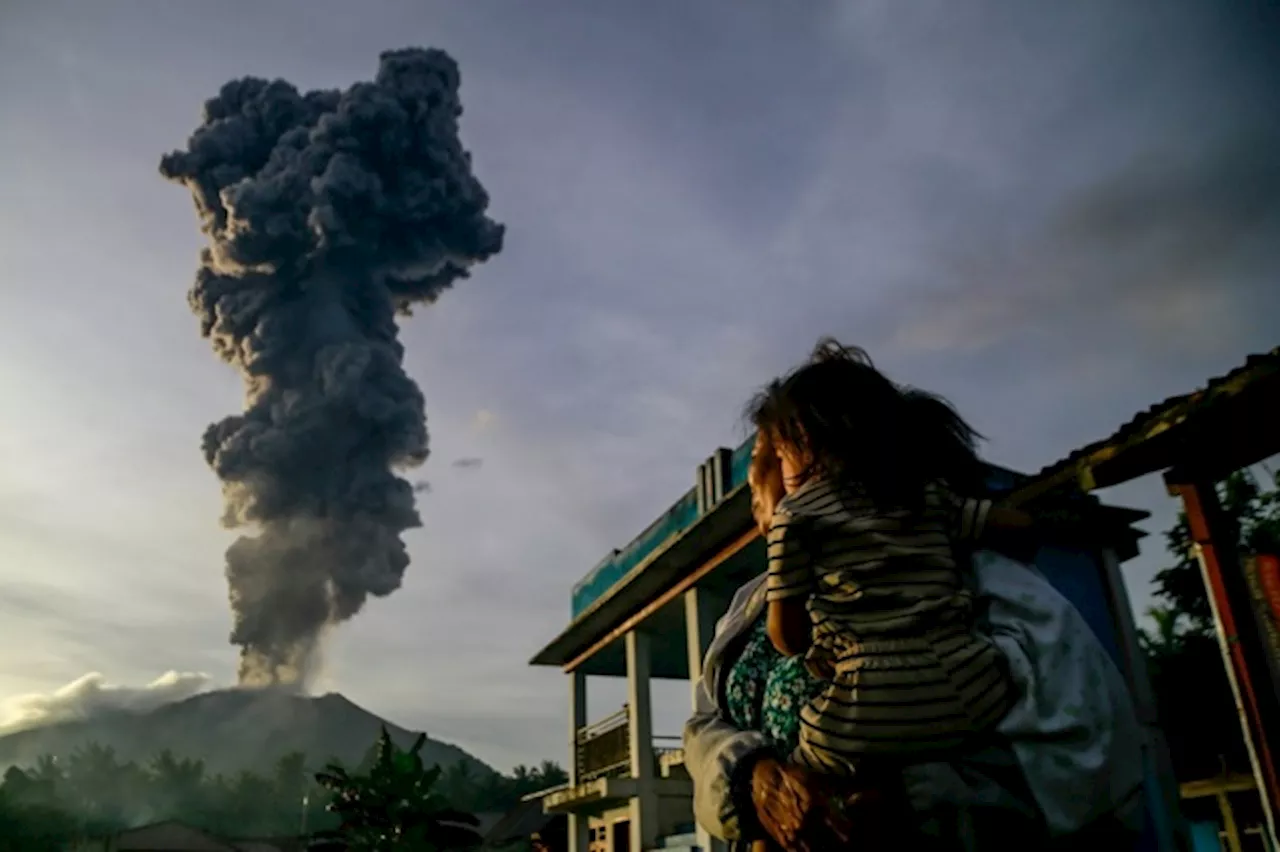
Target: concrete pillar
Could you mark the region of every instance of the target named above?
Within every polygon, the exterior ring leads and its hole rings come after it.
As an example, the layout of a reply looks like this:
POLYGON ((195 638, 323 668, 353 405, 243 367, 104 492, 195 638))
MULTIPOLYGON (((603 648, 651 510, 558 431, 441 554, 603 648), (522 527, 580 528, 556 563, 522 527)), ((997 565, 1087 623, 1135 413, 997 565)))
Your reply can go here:
MULTIPOLYGON (((693 587, 684 594, 688 661, 691 692, 691 703, 695 701, 696 690, 703 673, 702 666, 706 652, 714 634, 715 624, 725 608, 720 598, 707 590, 693 587)), ((696 826, 697 846, 704 852, 721 852, 726 848, 722 842, 714 838, 700 826, 696 826)))
MULTIPOLYGON (((567 768, 570 786, 575 786, 581 782, 578 769, 578 733, 587 723, 586 675, 579 671, 573 671, 570 675, 570 693, 569 760, 567 768)), ((589 846, 588 819, 586 815, 570 814, 568 818, 568 852, 587 852, 589 846)))
POLYGON ((715 624, 723 609, 719 598, 706 590, 695 586, 684 593, 688 663, 692 699, 702 674, 702 666, 707 649, 714 634, 715 624))
POLYGON ((631 775, 637 785, 637 793, 630 802, 630 852, 642 852, 656 847, 658 838, 656 780, 652 724, 652 710, 650 690, 651 672, 651 656, 650 637, 639 628, 626 633, 625 643, 628 683, 628 709, 631 775))

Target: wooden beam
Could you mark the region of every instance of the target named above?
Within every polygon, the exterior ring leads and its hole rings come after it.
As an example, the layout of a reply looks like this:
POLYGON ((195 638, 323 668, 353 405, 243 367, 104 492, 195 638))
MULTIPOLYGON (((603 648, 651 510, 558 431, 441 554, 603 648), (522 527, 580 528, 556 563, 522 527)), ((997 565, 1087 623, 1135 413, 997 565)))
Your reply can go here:
POLYGON ((1227 775, 1187 782, 1180 785, 1180 796, 1184 799, 1191 799, 1215 796, 1221 793, 1236 793, 1256 790, 1256 783, 1253 776, 1239 773, 1232 773, 1227 775))
POLYGON ((759 536, 759 532, 753 527, 726 545, 714 555, 675 584, 653 601, 640 609, 583 652, 564 665, 564 671, 572 672, 605 647, 624 636, 663 607, 679 597, 735 554, 743 549, 759 536))

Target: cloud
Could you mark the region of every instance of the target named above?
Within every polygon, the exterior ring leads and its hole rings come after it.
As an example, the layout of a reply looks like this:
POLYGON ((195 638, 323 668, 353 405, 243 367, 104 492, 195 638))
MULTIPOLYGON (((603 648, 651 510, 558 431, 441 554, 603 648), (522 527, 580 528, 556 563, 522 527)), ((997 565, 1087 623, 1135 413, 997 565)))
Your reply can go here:
POLYGON ((1280 159, 1280 128, 1257 127, 1185 152, 1159 142, 1058 204, 1033 233, 1007 235, 993 229, 964 246, 949 245, 938 252, 944 287, 920 290, 920 298, 897 326, 894 344, 933 352, 982 349, 1020 335, 1044 338, 1070 333, 1091 337, 1122 324, 1132 344, 1149 347, 1177 336, 1185 345, 1230 345, 1230 331, 1253 323, 1249 312, 1259 299, 1265 270, 1274 270, 1280 262, 1280 159))
POLYGON ((0 704, 0 734, 62 722, 87 718, 105 711, 121 711, 144 712, 166 704, 182 700, 215 688, 209 674, 169 671, 144 686, 134 687, 112 684, 101 673, 91 672, 49 693, 36 693, 17 696, 0 704))

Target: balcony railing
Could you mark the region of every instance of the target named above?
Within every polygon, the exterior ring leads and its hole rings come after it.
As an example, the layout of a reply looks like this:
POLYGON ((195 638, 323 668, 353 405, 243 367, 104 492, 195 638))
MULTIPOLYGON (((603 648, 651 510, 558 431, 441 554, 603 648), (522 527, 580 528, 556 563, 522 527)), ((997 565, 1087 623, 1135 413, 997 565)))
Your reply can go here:
POLYGON ((579 730, 576 739, 576 760, 579 781, 587 781, 614 774, 624 774, 630 767, 630 737, 628 712, 625 708, 619 712, 579 730))
MULTIPOLYGON (((626 776, 630 774, 630 733, 628 711, 625 707, 620 711, 580 729, 576 737, 576 761, 579 783, 590 781, 598 778, 626 776)), ((663 755, 681 750, 680 737, 654 737, 654 773, 658 774, 658 762, 663 755)))

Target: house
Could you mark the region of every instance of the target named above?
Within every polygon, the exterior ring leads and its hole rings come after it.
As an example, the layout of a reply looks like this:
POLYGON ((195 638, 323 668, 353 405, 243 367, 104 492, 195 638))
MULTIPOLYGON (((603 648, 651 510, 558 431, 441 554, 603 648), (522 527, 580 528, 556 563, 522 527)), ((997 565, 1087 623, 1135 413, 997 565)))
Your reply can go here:
MULTIPOLYGON (((696 681, 716 621, 736 588, 765 569, 764 546, 752 522, 746 478, 753 438, 734 449, 719 448, 696 470, 695 485, 630 543, 608 555, 571 590, 571 622, 532 658, 531 665, 559 667, 568 677, 569 786, 543 797, 544 811, 568 818, 568 848, 574 852, 638 852, 657 848, 712 851, 712 839, 693 825, 690 784, 679 745, 654 742, 649 685, 654 678, 696 681), (587 676, 627 678, 628 702, 624 711, 596 721, 586 718, 587 676)), ((1106 546, 1074 549, 1043 548, 1035 560, 1041 572, 1078 607, 1128 679, 1148 730, 1150 748, 1148 798, 1153 823, 1151 848, 1170 849, 1177 791, 1167 767, 1130 606, 1120 574, 1120 563, 1137 555, 1141 532, 1132 526, 1148 513, 1103 505, 1074 487, 1039 496, 1041 503, 1067 501, 1091 518, 1094 528, 1105 531, 1106 546)), ((1032 478, 990 465, 987 482, 992 496, 1007 495, 1030 485, 1032 478)))
POLYGON ((118 832, 108 837, 83 842, 72 847, 72 852, 239 852, 235 846, 175 820, 170 820, 118 832))
POLYGON ((1160 472, 1170 495, 1179 498, 1188 523, 1192 553, 1200 568, 1217 633, 1220 651, 1240 720, 1241 733, 1251 762, 1251 778, 1182 779, 1183 800, 1217 799, 1228 849, 1240 849, 1241 835, 1258 834, 1266 848, 1280 849, 1277 816, 1280 812, 1280 645, 1268 631, 1274 629, 1277 604, 1255 585, 1262 563, 1274 564, 1279 554, 1240 554, 1236 522, 1225 513, 1216 485, 1234 471, 1256 465, 1280 453, 1280 349, 1250 355, 1243 364, 1188 393, 1165 399, 1138 413, 1108 437, 1084 446, 1039 472, 1023 491, 1028 496, 1072 485, 1088 492, 1160 472), (1238 831, 1228 795, 1243 793, 1261 809, 1260 824, 1238 831))
POLYGON ((550 814, 545 811, 540 796, 526 798, 505 814, 485 832, 482 850, 486 852, 517 848, 525 849, 534 838, 548 842, 553 848, 561 849, 566 835, 565 816, 561 814, 550 814))
POLYGON ((82 841, 71 846, 71 852, 299 852, 305 848, 305 841, 295 838, 231 840, 217 837, 175 820, 165 821, 120 831, 106 837, 82 841))

